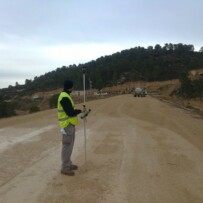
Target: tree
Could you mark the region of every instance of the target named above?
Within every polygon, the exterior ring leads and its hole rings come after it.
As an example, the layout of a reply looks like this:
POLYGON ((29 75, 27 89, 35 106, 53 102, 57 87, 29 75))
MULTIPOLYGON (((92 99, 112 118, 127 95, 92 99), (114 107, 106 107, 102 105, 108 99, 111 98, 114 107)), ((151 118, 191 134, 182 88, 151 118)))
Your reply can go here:
POLYGON ((159 51, 163 48, 158 44, 156 44, 154 48, 156 51, 159 51))
POLYGON ((103 81, 100 79, 98 79, 95 84, 95 88, 99 90, 100 91, 103 87, 103 81))
POLYGON ((148 45, 147 50, 152 51, 153 50, 153 46, 149 46, 148 45))
POLYGON ((201 47, 199 51, 199 52, 203 53, 203 47, 201 47))
POLYGON ((50 96, 49 102, 49 106, 52 110, 52 108, 56 108, 57 106, 57 102, 59 95, 60 94, 54 94, 51 98, 50 96))
MULTIPOLYGON (((154 46, 149 46, 146 48, 140 46, 118 52, 108 56, 103 56, 93 61, 84 64, 64 66, 55 70, 34 78, 34 80, 26 79, 24 86, 19 85, 19 87, 14 86, 7 89, 11 94, 8 95, 12 98, 18 88, 22 88, 21 94, 31 94, 37 91, 45 91, 62 87, 63 80, 68 78, 74 81, 74 87, 78 89, 82 89, 82 74, 81 70, 83 66, 85 66, 88 74, 88 78, 90 77, 94 87, 101 88, 108 85, 112 85, 118 82, 123 77, 125 77, 126 81, 149 80, 165 80, 178 78, 178 75, 183 71, 187 71, 203 67, 203 60, 202 56, 203 50, 203 46, 200 50, 201 53, 194 52, 194 46, 180 43, 178 44, 166 43, 162 48, 158 43, 154 46)), ((90 87, 88 83, 86 87, 90 87)))
POLYGON ((31 84, 32 80, 26 79, 25 81, 25 85, 27 85, 31 84))
POLYGON ((187 74, 185 71, 180 77, 181 87, 181 91, 183 96, 191 98, 192 96, 193 90, 192 92, 192 87, 190 79, 189 79, 187 74))
POLYGON ((1 101, 0 104, 0 118, 7 117, 9 117, 15 115, 15 109, 13 104, 9 102, 3 101, 1 101))
POLYGON ((32 113, 40 111, 40 108, 38 106, 34 105, 32 105, 29 110, 29 113, 32 113))

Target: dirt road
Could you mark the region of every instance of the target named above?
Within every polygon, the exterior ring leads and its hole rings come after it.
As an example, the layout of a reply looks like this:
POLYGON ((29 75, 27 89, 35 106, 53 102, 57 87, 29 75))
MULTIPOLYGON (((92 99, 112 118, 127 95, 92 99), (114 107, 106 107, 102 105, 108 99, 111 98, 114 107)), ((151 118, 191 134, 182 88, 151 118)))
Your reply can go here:
POLYGON ((65 176, 60 174, 60 150, 61 146, 59 130, 57 123, 55 109, 29 115, 0 120, 0 203, 7 203, 92 203, 203 203, 203 120, 196 115, 184 110, 150 97, 142 98, 135 98, 131 95, 124 95, 88 102, 87 106, 93 109, 87 120, 87 162, 85 168, 84 161, 84 146, 83 121, 77 126, 76 141, 72 159, 75 164, 79 165, 79 169, 74 177, 65 176))

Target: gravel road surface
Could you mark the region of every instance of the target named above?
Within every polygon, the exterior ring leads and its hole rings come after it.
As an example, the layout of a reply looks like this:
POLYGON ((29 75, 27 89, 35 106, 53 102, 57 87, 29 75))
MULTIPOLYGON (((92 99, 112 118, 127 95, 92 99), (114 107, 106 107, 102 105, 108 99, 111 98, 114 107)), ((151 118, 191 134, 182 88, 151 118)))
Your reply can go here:
MULTIPOLYGON (((80 120, 76 130, 76 138, 72 161, 79 166, 74 177, 60 175, 60 163, 61 137, 56 116, 56 109, 50 110, 28 115, 4 119, 0 119, 0 203, 7 203, 106 203, 203 203, 203 119, 190 111, 185 110, 148 96, 144 98, 136 98, 131 95, 121 95, 103 99, 87 102, 87 107, 93 109, 86 122, 87 138, 87 161, 85 166, 84 151, 84 141, 83 120, 80 120)), ((82 103, 76 107, 82 108, 82 103)))

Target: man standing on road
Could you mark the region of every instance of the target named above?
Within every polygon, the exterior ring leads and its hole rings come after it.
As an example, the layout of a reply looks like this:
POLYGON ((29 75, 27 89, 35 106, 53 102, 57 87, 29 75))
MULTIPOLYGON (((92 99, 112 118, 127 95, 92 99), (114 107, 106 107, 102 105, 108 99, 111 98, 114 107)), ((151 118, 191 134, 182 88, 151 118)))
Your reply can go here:
POLYGON ((58 102, 57 106, 58 110, 58 119, 61 130, 62 136, 62 145, 61 158, 62 160, 61 173, 66 175, 73 176, 75 175, 74 170, 75 170, 79 169, 77 165, 73 165, 71 160, 71 156, 73 149, 75 137, 75 126, 77 125, 78 121, 77 115, 82 111, 74 108, 74 103, 70 95, 73 89, 73 82, 69 80, 65 80, 64 83, 64 88, 62 92, 60 94, 58 98, 58 102))

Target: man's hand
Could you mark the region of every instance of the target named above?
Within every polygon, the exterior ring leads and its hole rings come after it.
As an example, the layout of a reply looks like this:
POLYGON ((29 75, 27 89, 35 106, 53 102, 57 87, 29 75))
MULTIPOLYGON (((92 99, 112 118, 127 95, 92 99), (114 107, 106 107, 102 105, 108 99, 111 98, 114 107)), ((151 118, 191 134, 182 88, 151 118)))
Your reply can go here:
POLYGON ((66 132, 64 128, 63 128, 61 129, 60 130, 60 131, 62 135, 66 135, 66 132))
POLYGON ((87 117, 91 110, 92 109, 88 109, 84 108, 86 109, 80 114, 80 118, 82 119, 86 117, 87 117))

